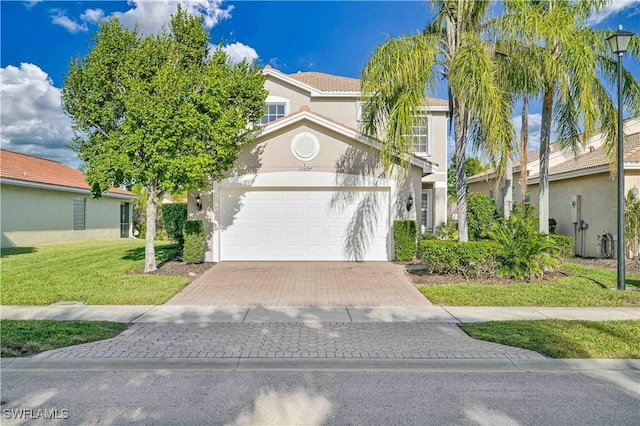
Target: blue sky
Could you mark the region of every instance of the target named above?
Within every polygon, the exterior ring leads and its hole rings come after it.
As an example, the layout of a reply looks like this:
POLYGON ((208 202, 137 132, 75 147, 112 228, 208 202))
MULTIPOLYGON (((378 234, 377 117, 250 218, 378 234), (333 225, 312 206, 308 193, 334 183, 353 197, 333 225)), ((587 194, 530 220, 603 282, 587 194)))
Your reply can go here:
MULTIPOLYGON (((59 94, 70 59, 87 52, 87 44, 100 19, 115 14, 128 26, 138 25, 142 32, 156 32, 175 10, 176 2, 131 0, 127 2, 113 1, 1 1, 0 6, 2 89, 1 96, 2 106, 0 119, 2 147, 54 159, 75 166, 78 160, 66 146, 71 140, 70 122, 60 107, 59 94)), ((422 29, 430 17, 430 9, 426 1, 326 1, 320 2, 195 0, 188 3, 187 9, 193 13, 204 13, 206 26, 210 30, 211 42, 217 44, 222 40, 228 54, 233 58, 248 57, 263 65, 269 64, 287 73, 302 71, 317 71, 356 78, 374 49, 389 36, 414 34, 422 29)), ((615 2, 603 12, 592 17, 591 22, 595 28, 615 28, 619 25, 640 34, 640 0, 615 2)), ((534 103, 529 121, 534 144, 539 131, 539 108, 534 103)), ((640 66, 633 64, 632 70, 640 76, 640 66)), ((440 89, 434 96, 445 97, 446 93, 440 89)))

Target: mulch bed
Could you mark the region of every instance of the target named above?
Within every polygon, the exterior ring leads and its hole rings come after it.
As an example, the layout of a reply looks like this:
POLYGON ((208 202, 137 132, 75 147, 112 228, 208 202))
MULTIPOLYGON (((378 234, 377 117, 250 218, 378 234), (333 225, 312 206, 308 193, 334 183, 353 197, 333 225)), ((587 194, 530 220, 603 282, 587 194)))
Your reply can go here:
POLYGON ((159 264, 157 270, 152 274, 176 276, 184 276, 192 281, 194 280, 203 274, 217 263, 212 262, 195 263, 189 263, 173 260, 159 264))
MULTIPOLYGON (((502 278, 467 278, 461 275, 441 275, 429 274, 425 269, 420 269, 420 265, 416 264, 405 264, 406 269, 405 272, 410 279, 416 286, 433 285, 439 285, 457 283, 471 282, 479 284, 496 285, 501 285, 517 283, 521 283, 523 281, 514 279, 502 278)), ((617 269, 617 259, 589 258, 577 258, 571 259, 570 262, 585 266, 613 270, 617 269)), ((631 260, 627 259, 625 263, 625 269, 627 274, 640 275, 640 259, 631 260)), ((568 276, 572 274, 561 271, 546 274, 542 280, 535 282, 542 282, 552 280, 562 276, 568 276)))

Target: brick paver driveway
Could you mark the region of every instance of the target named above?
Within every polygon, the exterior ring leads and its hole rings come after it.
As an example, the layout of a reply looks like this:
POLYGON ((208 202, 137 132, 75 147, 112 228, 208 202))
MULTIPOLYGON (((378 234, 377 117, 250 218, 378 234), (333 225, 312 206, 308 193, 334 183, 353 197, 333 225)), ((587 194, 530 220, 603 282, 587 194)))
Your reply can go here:
POLYGON ((166 303, 172 305, 241 306, 427 306, 431 304, 412 284, 405 275, 402 266, 387 262, 223 262, 216 265, 166 303))

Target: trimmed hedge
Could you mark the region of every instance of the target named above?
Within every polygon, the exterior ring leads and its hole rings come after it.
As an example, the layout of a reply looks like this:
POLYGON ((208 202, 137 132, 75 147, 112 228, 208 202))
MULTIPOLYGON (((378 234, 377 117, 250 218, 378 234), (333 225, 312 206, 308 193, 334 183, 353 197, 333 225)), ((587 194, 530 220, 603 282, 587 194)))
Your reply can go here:
POLYGON ((409 261, 415 258, 417 249, 418 225, 416 221, 412 220, 394 220, 394 238, 396 259, 402 261, 409 261))
POLYGON ((488 233, 498 216, 499 216, 496 205, 492 199, 487 195, 482 193, 470 193, 468 196, 467 216, 468 224, 468 235, 470 240, 479 240, 488 239, 488 233))
POLYGON ((200 263, 203 259, 205 238, 203 225, 202 221, 186 221, 184 225, 184 237, 183 256, 183 261, 189 263, 200 263))
POLYGON ((184 246, 184 225, 187 220, 187 203, 173 203, 171 204, 166 204, 162 205, 162 212, 164 227, 169 239, 178 243, 181 248, 184 246))
POLYGON ((473 241, 464 243, 456 241, 440 240, 421 240, 420 245, 421 261, 429 273, 438 274, 458 274, 468 277, 492 277, 496 275, 498 270, 499 265, 497 257, 498 246, 494 242, 488 241, 473 241))
POLYGON ((550 234, 549 236, 551 240, 555 243, 559 251, 559 255, 564 259, 570 259, 574 257, 574 238, 567 236, 556 234, 550 234))

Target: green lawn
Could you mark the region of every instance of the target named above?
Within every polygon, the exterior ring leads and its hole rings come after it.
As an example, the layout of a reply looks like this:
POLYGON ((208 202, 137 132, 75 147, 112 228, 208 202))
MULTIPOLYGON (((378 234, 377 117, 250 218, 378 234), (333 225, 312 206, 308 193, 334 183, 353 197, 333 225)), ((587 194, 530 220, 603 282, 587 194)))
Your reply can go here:
MULTIPOLYGON (((63 301, 75 301, 93 304, 160 304, 165 302, 188 283, 187 278, 158 275, 133 273, 144 269, 144 241, 129 239, 72 242, 29 247, 1 249, 1 265, 0 300, 3 305, 45 305, 63 301)), ((156 254, 159 261, 176 256, 178 246, 166 242, 156 242, 156 254)))
POLYGON ((563 270, 573 275, 561 276, 551 281, 499 285, 466 283, 426 286, 419 289, 433 303, 439 305, 462 306, 619 306, 640 306, 640 276, 627 276, 627 290, 623 292, 616 291, 616 272, 602 269, 586 267, 576 264, 568 263, 563 266, 563 270))
POLYGON ((15 357, 28 356, 52 349, 111 338, 119 334, 127 328, 126 324, 100 321, 66 321, 44 320, 3 320, 0 324, 0 357, 15 357))
POLYGON ((608 321, 544 320, 534 321, 506 321, 465 324, 459 325, 462 329, 474 338, 532 350, 554 358, 605 358, 640 359, 640 320, 608 321))

